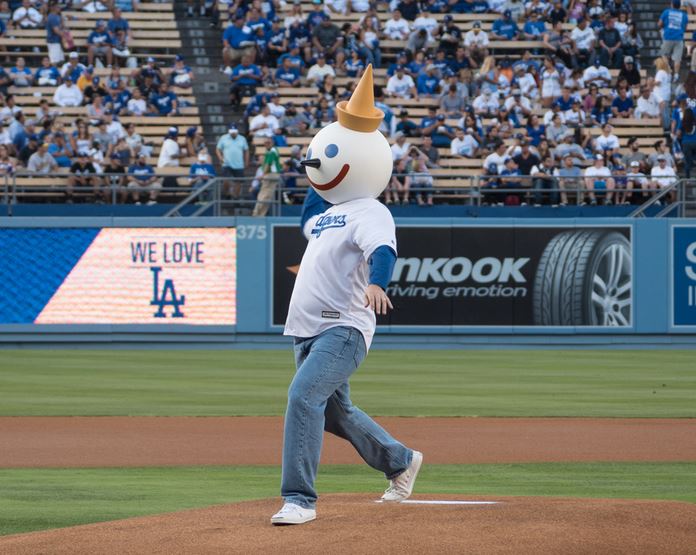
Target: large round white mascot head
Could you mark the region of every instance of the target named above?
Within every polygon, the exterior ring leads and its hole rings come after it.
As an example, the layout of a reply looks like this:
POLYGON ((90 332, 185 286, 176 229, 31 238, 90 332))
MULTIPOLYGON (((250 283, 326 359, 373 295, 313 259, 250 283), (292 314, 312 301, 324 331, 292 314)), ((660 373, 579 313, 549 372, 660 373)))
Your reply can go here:
POLYGON ((303 165, 306 169, 309 182, 319 195, 332 204, 337 204, 361 198, 377 198, 386 187, 392 173, 392 157, 390 147, 385 137, 377 130, 384 116, 383 112, 374 106, 372 66, 368 65, 349 101, 342 101, 337 104, 337 121, 320 130, 309 145, 303 165))

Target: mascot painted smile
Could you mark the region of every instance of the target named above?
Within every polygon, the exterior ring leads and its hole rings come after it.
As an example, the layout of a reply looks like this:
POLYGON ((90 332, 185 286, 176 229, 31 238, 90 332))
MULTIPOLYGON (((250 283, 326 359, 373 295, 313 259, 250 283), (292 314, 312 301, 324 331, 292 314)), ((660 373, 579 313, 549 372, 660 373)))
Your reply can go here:
POLYGON ((314 485, 322 447, 323 432, 327 431, 350 442, 367 464, 384 473, 390 484, 381 499, 385 502, 401 502, 411 495, 423 458, 421 453, 405 447, 350 401, 349 380, 367 354, 374 334, 377 314, 385 314, 392 305, 385 292, 396 260, 395 226, 390 211, 376 199, 387 186, 392 171, 392 158, 388 142, 378 129, 384 115, 374 104, 372 68, 369 64, 349 101, 337 104, 338 121, 321 130, 311 141, 304 162, 309 182, 321 199, 309 191, 303 209, 302 228, 308 241, 292 295, 284 334, 293 337, 297 370, 289 389, 285 421, 281 491, 285 505, 270 519, 274 525, 301 524, 315 519, 317 495, 314 485))

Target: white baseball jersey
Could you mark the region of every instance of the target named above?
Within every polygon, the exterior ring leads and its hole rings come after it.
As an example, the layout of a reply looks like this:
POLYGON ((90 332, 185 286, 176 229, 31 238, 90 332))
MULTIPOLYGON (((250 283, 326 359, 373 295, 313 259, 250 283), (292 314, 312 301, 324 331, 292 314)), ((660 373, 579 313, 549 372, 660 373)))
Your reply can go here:
POLYGON ((332 327, 349 326, 357 329, 362 333, 368 350, 375 330, 376 318, 373 310, 365 306, 365 290, 369 283, 368 259, 379 246, 386 245, 396 251, 395 225, 389 210, 375 199, 359 199, 335 205, 307 222, 305 229, 309 231, 308 245, 303 256, 291 299, 284 334, 297 337, 313 337, 332 327))

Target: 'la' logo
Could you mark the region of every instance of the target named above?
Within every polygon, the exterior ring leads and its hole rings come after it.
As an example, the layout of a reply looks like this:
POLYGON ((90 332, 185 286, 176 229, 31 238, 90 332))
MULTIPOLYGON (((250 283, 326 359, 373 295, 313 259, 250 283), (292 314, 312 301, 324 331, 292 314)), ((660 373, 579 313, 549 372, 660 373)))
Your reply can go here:
POLYGON ((153 317, 162 318, 167 318, 163 308, 166 306, 172 306, 174 310, 171 316, 174 318, 180 318, 184 317, 184 313, 180 311, 180 306, 185 305, 185 295, 177 297, 173 281, 172 279, 165 279, 161 292, 159 286, 159 274, 163 268, 160 267, 150 267, 153 274, 153 298, 149 304, 160 307, 153 317))

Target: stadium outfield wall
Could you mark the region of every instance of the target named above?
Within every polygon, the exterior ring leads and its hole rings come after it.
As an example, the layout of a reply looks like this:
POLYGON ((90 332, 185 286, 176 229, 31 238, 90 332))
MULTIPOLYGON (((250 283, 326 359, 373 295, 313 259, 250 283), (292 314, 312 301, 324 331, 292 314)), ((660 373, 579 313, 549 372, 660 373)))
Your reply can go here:
MULTIPOLYGON (((397 218, 399 254, 389 292, 397 310, 381 320, 376 345, 380 347, 588 347, 696 347, 696 219, 528 219, 397 218)), ((4 218, 0 220, 0 344, 5 345, 150 346, 263 347, 288 346, 288 339, 281 336, 283 322, 305 243, 295 218, 4 218)), ((340 218, 319 220, 312 233, 320 237, 343 225, 340 218)))

